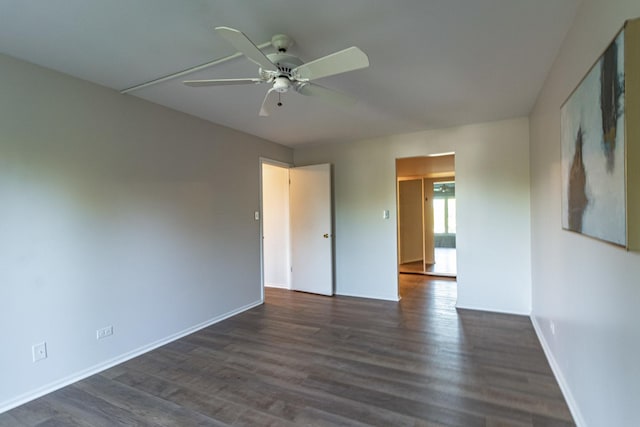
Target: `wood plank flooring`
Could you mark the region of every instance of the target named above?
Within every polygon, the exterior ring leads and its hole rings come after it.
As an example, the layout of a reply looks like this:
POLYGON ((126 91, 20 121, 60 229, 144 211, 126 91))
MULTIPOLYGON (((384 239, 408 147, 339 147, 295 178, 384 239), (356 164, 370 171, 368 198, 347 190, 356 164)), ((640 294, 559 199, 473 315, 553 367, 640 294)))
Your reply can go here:
POLYGON ((271 426, 500 426, 564 426, 575 425, 527 317, 455 309, 456 282, 414 275, 401 275, 401 303, 338 296, 331 298, 276 289, 267 289, 265 304, 0 415, 0 426, 271 426))
POLYGON ((454 248, 434 248, 435 264, 423 264, 422 260, 407 263, 399 264, 398 268, 400 273, 423 274, 433 276, 456 278, 457 274, 457 250, 454 248))

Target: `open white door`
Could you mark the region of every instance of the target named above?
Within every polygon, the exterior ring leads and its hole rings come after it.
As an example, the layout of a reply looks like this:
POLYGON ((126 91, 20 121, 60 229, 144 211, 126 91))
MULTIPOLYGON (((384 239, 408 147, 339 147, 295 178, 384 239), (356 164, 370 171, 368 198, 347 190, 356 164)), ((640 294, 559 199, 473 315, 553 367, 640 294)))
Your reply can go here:
POLYGON ((290 169, 290 207, 291 229, 291 256, 292 262, 291 281, 292 289, 299 291, 328 295, 333 295, 333 245, 331 191, 331 164, 321 164, 290 169))

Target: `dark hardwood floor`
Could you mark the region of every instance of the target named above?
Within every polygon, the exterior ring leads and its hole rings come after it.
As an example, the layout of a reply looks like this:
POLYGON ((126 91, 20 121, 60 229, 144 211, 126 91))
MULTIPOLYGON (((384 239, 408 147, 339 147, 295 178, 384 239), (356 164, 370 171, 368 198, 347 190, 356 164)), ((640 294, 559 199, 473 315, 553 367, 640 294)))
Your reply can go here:
POLYGON ((0 415, 0 426, 213 426, 234 425, 257 426, 343 425, 418 426, 557 426, 575 425, 527 317, 455 309, 456 282, 415 275, 401 275, 401 303, 345 297, 326 297, 267 288, 265 304, 0 415))

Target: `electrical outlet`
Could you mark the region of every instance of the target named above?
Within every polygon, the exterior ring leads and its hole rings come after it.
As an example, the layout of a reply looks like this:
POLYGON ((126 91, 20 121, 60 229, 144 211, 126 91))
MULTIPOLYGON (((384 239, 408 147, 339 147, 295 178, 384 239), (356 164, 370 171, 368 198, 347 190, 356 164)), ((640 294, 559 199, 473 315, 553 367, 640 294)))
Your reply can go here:
POLYGON ((113 335, 113 326, 111 325, 97 330, 96 332, 96 336, 97 340, 99 340, 107 337, 113 335))
POLYGON ((555 325, 554 321, 550 321, 550 328, 552 335, 555 335, 556 331, 555 329, 555 325))
POLYGON ((47 353, 46 342, 41 342, 43 343, 36 344, 32 346, 32 354, 33 362, 36 362, 47 358, 47 353))

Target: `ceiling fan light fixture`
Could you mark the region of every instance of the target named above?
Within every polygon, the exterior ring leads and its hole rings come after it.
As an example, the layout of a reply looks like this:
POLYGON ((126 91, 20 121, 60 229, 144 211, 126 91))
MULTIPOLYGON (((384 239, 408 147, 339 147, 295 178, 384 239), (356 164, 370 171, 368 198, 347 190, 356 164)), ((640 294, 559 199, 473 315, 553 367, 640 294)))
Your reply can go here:
POLYGON ((279 93, 283 93, 287 92, 291 85, 291 81, 288 78, 284 77, 277 77, 274 82, 273 87, 274 90, 279 93))

